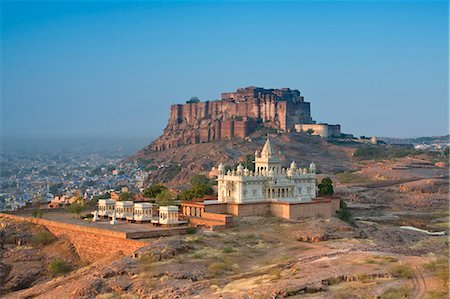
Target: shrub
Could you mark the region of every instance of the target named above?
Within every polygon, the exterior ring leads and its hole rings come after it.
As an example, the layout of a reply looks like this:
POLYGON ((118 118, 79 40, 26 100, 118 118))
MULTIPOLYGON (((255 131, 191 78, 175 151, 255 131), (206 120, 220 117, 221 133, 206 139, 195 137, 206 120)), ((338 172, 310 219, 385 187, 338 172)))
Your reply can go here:
POLYGON ((202 174, 195 174, 195 175, 191 177, 190 182, 192 186, 197 185, 202 185, 200 184, 207 185, 211 185, 212 183, 210 179, 206 176, 202 174))
POLYGON ((390 256, 374 256, 371 258, 366 259, 366 263, 371 264, 377 264, 381 265, 389 263, 393 263, 398 261, 398 259, 394 257, 390 256))
POLYGON ((43 210, 39 208, 35 209, 32 213, 32 216, 36 218, 42 218, 43 214, 43 210))
POLYGON ((212 275, 218 275, 223 274, 228 272, 232 272, 233 270, 232 264, 228 261, 224 260, 226 261, 218 262, 210 264, 208 268, 212 275))
POLYGON ((195 234, 196 232, 196 228, 194 227, 189 227, 186 229, 186 233, 189 234, 195 234))
POLYGON ((203 237, 201 236, 195 236, 191 237, 188 237, 187 241, 192 243, 199 244, 203 243, 203 237))
POLYGON ((185 102, 189 104, 190 103, 199 103, 200 101, 198 97, 194 96, 192 97, 187 101, 185 102))
POLYGON ((412 292, 411 293, 411 289, 406 286, 403 286, 397 289, 390 289, 384 293, 383 294, 381 297, 381 298, 386 299, 391 299, 406 298, 410 296, 412 292))
POLYGON ((353 222, 351 214, 345 202, 346 201, 341 200, 340 203, 340 208, 336 213, 339 219, 340 219, 348 223, 353 225, 353 222))
POLYGON ((436 260, 426 264, 424 268, 429 270, 436 274, 443 282, 447 289, 448 286, 449 276, 449 266, 448 262, 449 262, 447 257, 441 257, 436 259, 436 260))
POLYGON ((359 173, 349 172, 340 172, 336 174, 337 180, 342 183, 366 183, 372 180, 368 177, 359 173))
POLYGON ((402 264, 398 264, 392 266, 389 271, 393 276, 403 278, 409 279, 414 277, 414 273, 410 266, 402 264))
POLYGON ((203 254, 199 252, 195 253, 192 255, 192 258, 197 259, 202 259, 203 258, 203 254))
POLYGON ((84 219, 88 220, 93 218, 93 214, 87 214, 83 216, 82 215, 82 219, 84 219))
POLYGON ((50 232, 46 231, 42 231, 38 233, 33 237, 33 243, 37 245, 43 245, 41 246, 47 245, 51 243, 55 240, 55 238, 50 232))
POLYGON ((79 197, 77 200, 72 203, 71 204, 69 208, 69 212, 74 213, 75 213, 80 217, 81 212, 85 210, 86 208, 86 203, 83 198, 79 197))
POLYGON ((67 273, 71 271, 72 269, 71 265, 65 261, 61 259, 58 258, 49 263, 48 268, 49 273, 54 276, 67 273))
POLYGON ((230 253, 234 252, 233 248, 229 247, 224 247, 222 250, 223 253, 230 253))
POLYGON ((397 146, 367 146, 359 148, 355 151, 354 156, 362 160, 375 160, 380 159, 399 158, 403 157, 416 155, 424 153, 424 151, 418 150, 412 148, 397 146))

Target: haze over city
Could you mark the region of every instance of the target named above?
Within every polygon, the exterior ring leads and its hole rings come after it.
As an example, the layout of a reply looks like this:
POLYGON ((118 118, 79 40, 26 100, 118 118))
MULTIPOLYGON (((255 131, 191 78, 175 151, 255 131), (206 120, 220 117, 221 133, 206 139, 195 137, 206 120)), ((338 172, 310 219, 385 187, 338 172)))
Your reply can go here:
POLYGON ((288 87, 298 89, 312 105, 312 113, 317 121, 340 123, 343 131, 357 135, 403 137, 443 135, 448 133, 448 3, 444 1, 422 2, 418 1, 300 2, 279 3, 143 2, 41 2, 3 1, 2 6, 2 137, 32 138, 75 138, 86 137, 119 138, 130 137, 144 140, 143 145, 159 135, 166 124, 171 104, 184 102, 194 95, 203 101, 218 99, 221 93, 245 86, 272 88, 288 87))

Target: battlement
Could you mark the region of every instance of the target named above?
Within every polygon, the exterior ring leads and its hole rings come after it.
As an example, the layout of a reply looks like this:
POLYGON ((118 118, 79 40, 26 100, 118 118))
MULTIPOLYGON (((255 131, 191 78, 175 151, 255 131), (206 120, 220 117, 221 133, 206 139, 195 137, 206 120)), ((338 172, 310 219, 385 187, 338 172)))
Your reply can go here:
POLYGON ((283 101, 304 102, 304 98, 300 94, 299 90, 292 90, 288 88, 274 89, 265 89, 263 88, 250 86, 245 88, 240 88, 235 92, 227 92, 221 94, 221 100, 224 101, 245 102, 248 101, 256 102, 261 101, 283 101))
POLYGON ((287 88, 275 89, 268 89, 250 86, 251 87, 240 88, 233 92, 222 93, 220 100, 172 105, 170 109, 170 117, 163 135, 152 144, 152 149, 158 151, 186 144, 194 144, 216 140, 236 138, 245 138, 255 131, 258 125, 274 128, 283 131, 294 130, 294 124, 310 124, 315 123, 311 118, 309 102, 305 102, 299 91, 287 88))

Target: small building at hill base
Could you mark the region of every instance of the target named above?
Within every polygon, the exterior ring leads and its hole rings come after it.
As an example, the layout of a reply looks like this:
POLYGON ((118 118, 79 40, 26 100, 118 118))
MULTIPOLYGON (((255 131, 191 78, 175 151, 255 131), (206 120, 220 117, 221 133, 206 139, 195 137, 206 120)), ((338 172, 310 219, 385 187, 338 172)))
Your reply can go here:
POLYGON ((192 201, 182 202, 181 207, 182 214, 189 219, 191 225, 218 226, 232 226, 232 216, 242 216, 271 215, 292 221, 297 221, 303 218, 316 216, 331 217, 339 208, 340 199, 336 197, 316 197, 317 190, 316 167, 314 163, 310 164, 308 168, 299 168, 294 160, 288 169, 282 168, 280 159, 275 152, 268 138, 261 152, 255 152, 255 172, 251 171, 239 164, 236 169, 225 172, 225 166, 221 163, 218 167, 218 198, 213 200, 207 199, 200 201, 192 201))
POLYGON ((328 137, 336 137, 338 138, 342 136, 341 131, 341 127, 339 124, 333 125, 328 124, 324 123, 319 123, 321 124, 295 124, 294 127, 297 133, 298 132, 311 132, 311 135, 317 135, 321 137, 327 138, 328 137))

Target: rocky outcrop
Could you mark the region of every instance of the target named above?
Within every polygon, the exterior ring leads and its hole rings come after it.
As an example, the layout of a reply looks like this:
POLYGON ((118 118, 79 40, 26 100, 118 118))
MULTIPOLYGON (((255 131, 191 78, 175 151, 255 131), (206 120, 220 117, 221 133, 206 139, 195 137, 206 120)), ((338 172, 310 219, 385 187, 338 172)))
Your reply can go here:
POLYGON ((171 105, 170 117, 163 135, 151 145, 152 150, 160 151, 182 145, 202 143, 217 140, 236 138, 244 138, 250 135, 259 125, 286 131, 293 128, 296 123, 313 123, 310 113, 310 103, 305 102, 299 91, 287 88, 277 89, 268 89, 253 87, 239 88, 236 92, 228 93, 222 93, 221 100, 171 105))
POLYGON ((118 253, 105 259, 73 272, 66 276, 49 280, 29 289, 9 294, 6 298, 94 298, 100 294, 114 294, 118 296, 128 294, 136 294, 143 298, 180 298, 180 293, 187 293, 189 290, 188 286, 199 277, 203 277, 198 270, 190 268, 182 268, 175 264, 171 265, 160 273, 154 267, 154 262, 172 259, 179 255, 187 253, 193 249, 192 245, 186 242, 179 236, 160 239, 136 251, 130 256, 124 256, 118 253), (181 280, 186 287, 180 290, 167 283, 160 289, 156 289, 146 280, 156 275, 158 277, 176 277, 181 280))
POLYGON ((24 222, 20 222, 0 217, 0 297, 7 293, 28 288, 40 283, 52 277, 52 273, 47 270, 48 264, 56 259, 64 260, 73 269, 79 268, 83 263, 73 248, 72 244, 67 240, 63 238, 57 238, 50 233, 46 228, 42 226, 24 222))

